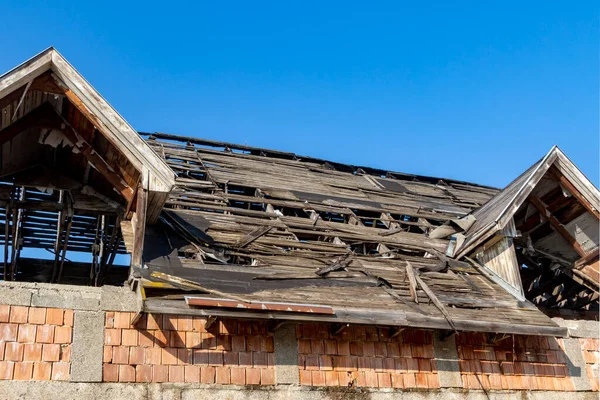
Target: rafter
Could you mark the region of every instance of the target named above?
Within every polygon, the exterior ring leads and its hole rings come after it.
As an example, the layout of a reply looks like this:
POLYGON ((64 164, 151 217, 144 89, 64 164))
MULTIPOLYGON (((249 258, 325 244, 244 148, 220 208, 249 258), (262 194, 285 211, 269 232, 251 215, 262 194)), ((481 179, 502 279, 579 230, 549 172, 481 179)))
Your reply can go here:
POLYGON ((134 191, 95 150, 92 145, 87 142, 54 108, 51 104, 46 102, 41 105, 24 117, 18 120, 0 131, 0 144, 4 143, 30 127, 35 126, 48 129, 56 129, 63 133, 73 145, 92 165, 95 169, 109 181, 129 203, 133 200, 134 191))
POLYGON ((553 165, 549 170, 549 171, 577 200, 583 207, 598 219, 600 220, 600 212, 596 209, 586 200, 578 189, 553 165))
POLYGON ((529 199, 531 203, 535 206, 542 215, 546 217, 553 229, 561 235, 564 239, 568 241, 576 252, 582 257, 587 254, 585 251, 572 235, 571 235, 560 221, 548 210, 547 205, 542 202, 539 198, 534 196, 530 196, 529 199))

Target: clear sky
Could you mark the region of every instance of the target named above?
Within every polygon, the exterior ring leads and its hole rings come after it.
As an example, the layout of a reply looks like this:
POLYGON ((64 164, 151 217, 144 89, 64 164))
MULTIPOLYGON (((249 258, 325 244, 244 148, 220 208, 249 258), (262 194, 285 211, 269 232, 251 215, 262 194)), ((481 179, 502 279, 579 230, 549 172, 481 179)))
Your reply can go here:
POLYGON ((284 150, 344 162, 405 172, 453 178, 503 187, 556 144, 598 185, 599 173, 599 1, 582 1, 424 2, 315 2, 164 2, 52 2, 0 1, 1 32, 0 70, 6 71, 49 46, 56 47, 138 131, 160 131, 284 150))

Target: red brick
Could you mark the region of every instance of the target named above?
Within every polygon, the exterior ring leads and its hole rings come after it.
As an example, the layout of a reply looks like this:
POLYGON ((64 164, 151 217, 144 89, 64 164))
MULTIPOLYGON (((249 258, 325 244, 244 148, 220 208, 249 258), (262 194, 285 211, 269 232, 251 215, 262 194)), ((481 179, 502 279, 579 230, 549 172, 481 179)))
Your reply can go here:
POLYGON ((23 361, 24 346, 22 343, 12 342, 8 342, 5 346, 5 353, 4 360, 9 361, 23 361))
POLYGON ((363 345, 363 355, 371 357, 375 355, 375 353, 374 342, 364 342, 363 345))
POLYGON ((74 311, 70 309, 68 309, 64 311, 64 319, 63 323, 64 325, 69 327, 73 327, 74 319, 74 311))
POLYGON ((105 328, 108 329, 114 328, 115 312, 106 312, 105 315, 105 328))
POLYGON ((0 341, 0 361, 4 360, 5 348, 6 342, 2 341, 0 341))
POLYGON ((17 306, 11 306, 10 309, 10 313, 9 322, 14 323, 25 323, 27 322, 29 307, 17 306))
POLYGON ((252 354, 253 362, 253 366, 257 368, 266 367, 267 365, 267 353, 260 352, 256 352, 252 354))
POLYGON ((163 314, 162 316, 161 329, 164 330, 177 330, 177 315, 167 314, 163 314))
POLYGON ((225 320, 220 320, 219 329, 220 334, 225 335, 236 335, 238 330, 237 325, 237 320, 229 319, 223 319, 225 320))
POLYGON ((129 362, 129 349, 128 347, 118 346, 114 346, 113 349, 112 362, 115 364, 128 364, 129 362))
POLYGON ((352 341, 354 342, 350 342, 350 353, 351 355, 362 356, 363 354, 363 347, 364 342, 360 341, 352 341))
POLYGON ((130 365, 119 365, 119 382, 135 382, 136 380, 136 371, 134 366, 130 365))
POLYGON ((384 372, 383 369, 383 359, 381 358, 372 358, 371 361, 372 368, 373 368, 375 372, 384 372))
POLYGON ((430 373, 432 374, 427 374, 427 382, 428 388, 433 389, 441 388, 440 387, 440 383, 438 374, 436 374, 430 373))
POLYGON ((202 343, 201 332, 190 331, 189 332, 185 332, 185 343, 187 348, 198 348, 198 349, 202 347, 202 343))
MULTIPOLYGON (((239 355, 239 366, 244 367, 251 367, 253 364, 252 357, 252 353, 250 352, 240 352, 239 355)), ((317 367, 318 369, 318 365, 317 363, 317 367)))
POLYGON ((270 353, 274 352, 274 338, 271 336, 261 336, 261 351, 265 352, 270 353))
POLYGON ((138 333, 139 332, 134 329, 122 329, 121 338, 121 344, 127 346, 137 346, 138 333))
POLYGON ((223 352, 219 351, 209 351, 208 354, 209 365, 214 366, 223 366, 224 359, 223 358, 223 352))
POLYGON ((238 366, 239 364, 239 353, 235 352, 224 352, 223 357, 224 355, 224 365, 229 366, 238 366))
POLYGON ((120 329, 105 329, 105 344, 108 345, 113 346, 117 346, 121 344, 121 334, 122 330, 120 329))
POLYGON ((28 344, 24 344, 24 348, 23 361, 41 361, 42 351, 42 344, 32 343, 26 343, 28 344))
POLYGON ((168 347, 168 341, 169 331, 154 330, 152 331, 148 331, 153 337, 155 346, 162 347, 168 347))
POLYGON ((404 388, 415 388, 416 386, 416 377, 414 373, 407 373, 403 374, 403 384, 404 388))
POLYGON ((174 331, 170 331, 169 338, 169 347, 185 347, 185 332, 174 331))
POLYGON ((58 344, 43 344, 42 347, 42 361, 51 361, 56 362, 60 360, 61 346, 58 344))
POLYGON ((60 357, 60 361, 63 362, 70 362, 71 349, 71 345, 67 345, 63 344, 64 345, 61 345, 60 357))
POLYGON ((11 380, 13 379, 14 369, 14 362, 6 361, 0 361, 0 380, 11 380))
POLYGON ((144 361, 146 364, 155 365, 160 365, 161 363, 161 355, 162 349, 158 348, 146 348, 144 349, 145 357, 144 361))
POLYGON ((117 312, 115 313, 114 322, 114 326, 115 328, 126 329, 131 328, 131 323, 132 313, 124 312, 117 312))
POLYGON ((430 359, 417 359, 418 371, 421 372, 430 372, 432 371, 430 359))
POLYGON ((328 386, 339 386, 338 372, 334 371, 325 371, 325 385, 328 386))
POLYGON ((216 367, 215 370, 215 382, 218 384, 230 384, 231 382, 231 368, 227 367, 216 367))
POLYGON ((129 364, 135 365, 139 365, 144 364, 144 359, 145 349, 140 347, 130 347, 129 350, 129 364))
POLYGON ((247 336, 246 338, 246 342, 247 350, 250 351, 257 352, 255 351, 260 351, 260 336, 247 336))
POLYGON ((318 339, 312 339, 314 340, 310 340, 311 352, 309 353, 316 355, 326 354, 325 353, 324 340, 318 339))
POLYGON ((168 382, 169 374, 169 367, 165 365, 153 365, 152 370, 152 381, 155 383, 161 383, 168 382))
POLYGON ((209 352, 208 350, 200 349, 194 349, 196 350, 192 350, 192 352, 193 364, 198 365, 208 365, 208 360, 209 352))
POLYGON ((377 373, 378 387, 383 387, 387 388, 388 387, 392 387, 391 376, 389 373, 377 373))
POLYGON ((119 366, 114 364, 103 364, 103 381, 106 382, 117 382, 118 380, 118 376, 119 366))
POLYGON ((154 343, 154 336, 147 331, 140 331, 139 333, 138 331, 138 336, 137 343, 138 341, 138 346, 143 347, 153 347, 154 343))
POLYGON ((216 349, 222 351, 230 351, 232 347, 231 340, 231 336, 225 335, 219 335, 221 336, 217 336, 216 341, 217 341, 216 345, 216 349))
POLYGON ((416 385, 419 388, 426 388, 428 387, 427 380, 427 374, 421 373, 417 373, 416 375, 415 373, 416 385))
POLYGON ((113 351, 112 347, 108 346, 104 346, 103 351, 103 362, 106 363, 110 363, 112 360, 112 351, 113 351))
POLYGON ((215 381, 215 373, 216 375, 215 367, 209 366, 204 367, 204 365, 201 369, 200 378, 200 382, 204 384, 213 384, 215 381))
POLYGON ((36 338, 35 342, 42 343, 53 343, 54 339, 54 332, 55 326, 47 325, 41 325, 37 327, 36 338))
POLYGON ((61 325, 62 327, 64 320, 64 311, 63 309, 53 308, 48 308, 46 312, 46 324, 53 325, 61 325))
POLYGON ((200 332, 207 332, 205 328, 206 320, 205 318, 194 317, 192 321, 192 327, 193 331, 200 332))
POLYGON ((8 322, 9 320, 10 310, 10 306, 6 305, 0 305, 0 322, 8 322))
POLYGON ((246 369, 244 368, 231 368, 230 371, 231 380, 231 384, 236 385, 245 385, 246 381, 245 379, 246 369))
POLYGON ((177 353, 177 349, 175 348, 163 348, 161 354, 162 359, 162 363, 166 365, 176 365, 178 364, 177 353))
POLYGON ((200 380, 200 367, 197 366, 187 365, 185 366, 184 367, 184 381, 187 383, 198 383, 200 380))
POLYGON ((272 368, 262 368, 261 371, 261 384, 264 385, 275 385, 275 370, 272 368))
POLYGON ((177 351, 178 364, 181 365, 188 365, 192 364, 192 350, 190 349, 185 349, 179 348, 177 351))
POLYGON ((370 371, 366 371, 364 372, 365 380, 365 386, 368 387, 377 387, 378 385, 377 373, 370 371))
POLYGON ((13 380, 31 380, 33 373, 33 362, 16 362, 14 369, 14 375, 13 380))
POLYGON ((419 372, 419 366, 418 359, 412 358, 404 360, 406 361, 406 371, 409 373, 415 373, 419 372))
POLYGON ((52 375, 51 379, 54 380, 60 381, 64 380, 68 380, 70 375, 70 363, 69 363, 56 362, 52 364, 52 375))
POLYGON ((340 355, 345 356, 349 356, 350 354, 350 341, 341 340, 337 342, 337 354, 340 355))
POLYGON ((35 362, 33 368, 33 375, 32 379, 35 380, 50 380, 51 378, 52 363, 39 362, 35 362))
POLYGON ((138 382, 151 382, 152 380, 152 366, 148 365, 137 365, 135 368, 135 381, 138 382))
POLYGON ((18 330, 18 334, 17 341, 24 343, 30 343, 35 342, 36 326, 37 325, 27 324, 20 324, 18 330))
POLYGON ((312 383, 311 377, 311 373, 312 372, 301 369, 299 372, 300 374, 299 379, 300 377, 300 385, 309 385, 309 387, 312 383))
POLYGON ((157 314, 147 314, 146 327, 147 330, 151 330, 160 329, 159 322, 161 318, 161 316, 157 314))
POLYGON ((232 351, 245 351, 246 349, 246 341, 244 336, 235 336, 235 335, 231 337, 232 343, 232 351))
POLYGON ((332 357, 327 355, 323 355, 319 356, 319 369, 328 371, 333 370, 333 366, 332 357))
POLYGON ((261 377, 260 369, 256 368, 247 368, 246 371, 246 384, 249 385, 259 385, 260 383, 260 375, 261 377))
POLYGON ((72 329, 71 327, 63 326, 58 326, 55 328, 54 337, 54 343, 63 344, 67 344, 72 342, 72 329))
POLYGON ((177 330, 185 332, 186 331, 192 331, 193 329, 192 317, 190 316, 181 315, 177 317, 177 330))
POLYGON ((7 342, 13 342, 17 340, 17 336, 19 324, 0 323, 0 341, 7 342))
POLYGON ((35 325, 45 324, 46 316, 46 308, 40 308, 34 307, 29 309, 28 320, 29 324, 37 324, 35 325))
POLYGON ((387 346, 385 342, 376 342, 375 345, 375 355, 379 357, 386 357, 387 355, 387 346))
POLYGON ((403 379, 403 378, 402 374, 398 373, 391 373, 390 376, 392 388, 400 389, 404 388, 403 379))

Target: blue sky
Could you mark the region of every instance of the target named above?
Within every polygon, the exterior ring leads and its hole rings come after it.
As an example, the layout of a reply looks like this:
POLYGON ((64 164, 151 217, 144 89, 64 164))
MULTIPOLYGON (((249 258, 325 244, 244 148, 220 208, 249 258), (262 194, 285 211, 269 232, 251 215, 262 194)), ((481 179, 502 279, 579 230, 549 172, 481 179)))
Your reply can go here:
POLYGON ((141 131, 160 131, 279 149, 344 162, 405 172, 454 178, 503 187, 556 144, 598 185, 599 129, 599 6, 597 1, 428 2, 418 6, 417 2, 193 2, 116 2, 88 3, 0 1, 2 44, 0 70, 6 71, 49 46, 54 46, 80 71, 134 127, 141 131))

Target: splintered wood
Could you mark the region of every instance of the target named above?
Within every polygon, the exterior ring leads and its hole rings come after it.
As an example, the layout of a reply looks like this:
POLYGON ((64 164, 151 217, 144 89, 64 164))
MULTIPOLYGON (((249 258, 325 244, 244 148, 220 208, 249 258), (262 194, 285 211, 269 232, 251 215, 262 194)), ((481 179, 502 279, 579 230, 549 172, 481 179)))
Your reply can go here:
MULTIPOLYGON (((195 313, 172 290, 180 286, 172 279, 168 294, 160 292, 156 271, 197 283, 201 293, 222 293, 221 299, 239 296, 250 302, 291 302, 301 304, 320 304, 333 307, 336 316, 311 315, 312 319, 335 322, 351 322, 499 332, 517 332, 527 326, 544 334, 557 332, 547 317, 517 300, 466 263, 445 259, 449 239, 430 239, 427 232, 449 221, 466 215, 497 193, 496 189, 459 182, 356 167, 297 156, 293 154, 207 141, 156 134, 146 141, 176 172, 177 187, 171 192, 161 219, 165 231, 164 252, 170 254, 172 246, 166 240, 178 236, 190 242, 179 249, 180 265, 159 263, 158 245, 143 260, 149 268, 140 270, 147 289, 146 310, 195 313), (193 242, 198 251, 189 250, 193 242)), ((247 310, 244 315, 277 318, 276 314, 247 310)), ((232 310, 221 310, 211 315, 232 315, 232 310)), ((284 318, 303 319, 301 312, 284 318)))

